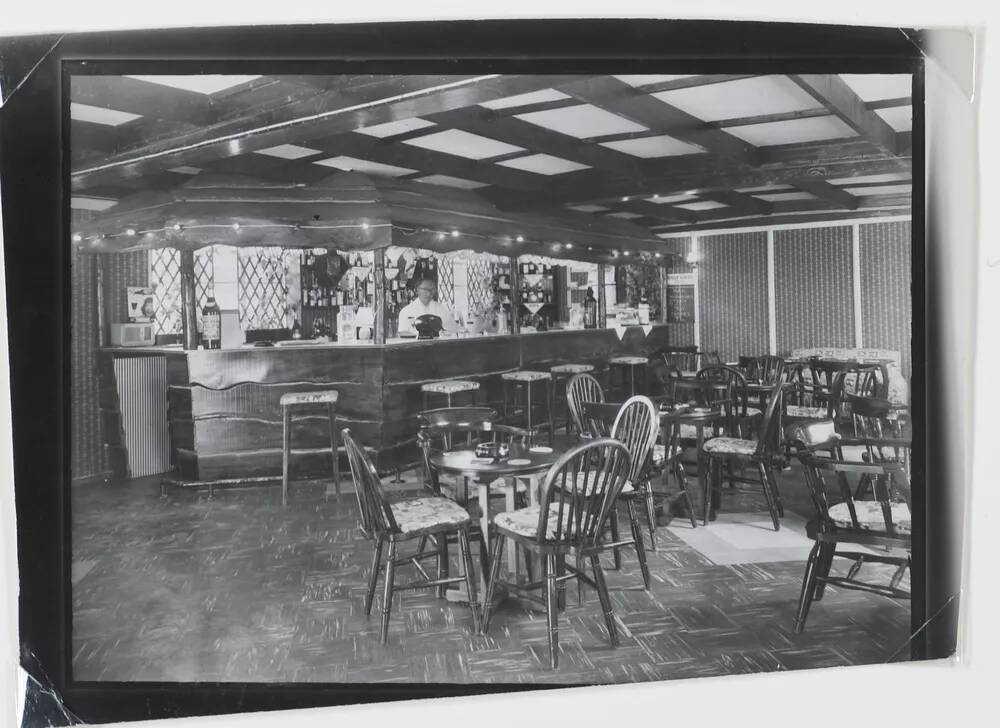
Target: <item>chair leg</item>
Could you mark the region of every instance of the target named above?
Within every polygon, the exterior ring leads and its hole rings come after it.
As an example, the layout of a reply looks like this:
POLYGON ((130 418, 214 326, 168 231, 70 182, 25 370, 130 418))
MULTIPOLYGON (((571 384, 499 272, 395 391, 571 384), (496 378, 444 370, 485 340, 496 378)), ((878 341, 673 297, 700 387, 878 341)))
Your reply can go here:
MULTIPOLYGON (((447 534, 440 534, 436 537, 438 551, 437 574, 438 579, 447 579, 450 573, 450 568, 448 550, 447 534)), ((445 598, 447 594, 447 585, 442 585, 438 587, 438 598, 445 598)))
POLYGON ((466 585, 468 592, 470 609, 472 613, 474 630, 477 634, 480 630, 480 622, 479 609, 475 581, 476 581, 469 542, 468 533, 466 529, 460 529, 458 533, 459 543, 462 558, 465 565, 465 575, 466 585))
POLYGON ((290 410, 286 407, 283 413, 283 458, 282 481, 282 505, 287 506, 289 483, 289 469, 291 434, 291 415, 290 410))
POLYGON ((770 485, 766 466, 762 463, 758 463, 757 466, 762 488, 775 531, 780 531, 780 524, 778 512, 774 500, 770 485))
POLYGON ((545 595, 550 661, 550 668, 555 670, 558 666, 558 625, 557 606, 558 598, 556 580, 556 555, 551 553, 546 555, 545 568, 546 597, 545 595))
MULTIPOLYGON (((617 508, 613 508, 610 519, 610 526, 612 535, 612 539, 615 543, 620 540, 617 508)), ((620 570, 622 565, 620 550, 617 546, 612 549, 613 552, 614 570, 620 570)))
POLYGON ((696 528, 697 524, 694 510, 693 501, 690 496, 689 487, 685 471, 678 457, 675 466, 674 474, 679 483, 680 489, 686 502, 687 509, 692 528, 696 528))
POLYGON ((611 602, 603 570, 596 554, 591 555, 591 564, 604 618, 609 634, 609 638, 610 644, 614 647, 619 646, 619 639, 611 602))
MULTIPOLYGON (((332 466, 335 493, 337 500, 339 500, 341 491, 339 461, 338 440, 336 425, 336 416, 334 404, 328 404, 328 412, 330 431, 332 466)), ((324 490, 324 501, 328 498, 324 490)))
POLYGON ((816 571, 816 583, 813 596, 813 601, 820 601, 823 596, 826 584, 826 579, 829 575, 832 565, 833 558, 835 553, 835 544, 829 544, 825 543, 821 545, 816 571))
POLYGON ((773 466, 769 464, 766 466, 765 471, 768 477, 769 484, 774 500, 779 517, 784 517, 784 511, 777 480, 777 475, 773 466))
POLYGON ((796 634, 802 633, 815 590, 817 563, 820 548, 820 544, 816 542, 810 552, 806 567, 794 628, 796 634))
POLYGON ((654 496, 651 482, 647 480, 644 490, 644 497, 648 526, 651 542, 651 550, 655 552, 657 550, 656 529, 656 517, 654 496))
POLYGON ((646 556, 641 527, 639 523, 637 511, 635 505, 634 498, 627 498, 627 506, 633 537, 635 547, 645 589, 649 589, 651 581, 649 569, 646 560, 646 556))
MULTIPOLYGON (((564 611, 566 607, 565 581, 561 581, 557 580, 557 606, 559 611, 564 611)), ((566 574, 565 558, 564 554, 556 557, 556 577, 562 577, 566 574)))
POLYGON ((505 544, 506 538, 497 532, 495 540, 486 592, 483 599, 483 612, 481 624, 481 630, 483 634, 487 634, 493 611, 493 600, 497 581, 499 576, 502 559, 505 548, 505 544))
POLYGON ((364 603, 365 616, 370 616, 372 603, 377 585, 378 576, 381 566, 381 557, 384 544, 384 539, 380 534, 376 538, 368 585, 364 603))
POLYGON ((387 557, 384 594, 384 598, 382 609, 381 642, 383 644, 387 643, 391 607, 393 595, 395 570, 394 563, 397 557, 397 541, 390 541, 387 557))
POLYGON ((710 517, 711 503, 716 483, 715 483, 720 464, 716 458, 709 457, 707 465, 708 473, 706 479, 706 483, 705 490, 703 494, 703 523, 707 525, 710 517))
POLYGON ((529 550, 523 547, 520 549, 524 560, 525 570, 528 583, 533 582, 533 561, 532 556, 529 550))

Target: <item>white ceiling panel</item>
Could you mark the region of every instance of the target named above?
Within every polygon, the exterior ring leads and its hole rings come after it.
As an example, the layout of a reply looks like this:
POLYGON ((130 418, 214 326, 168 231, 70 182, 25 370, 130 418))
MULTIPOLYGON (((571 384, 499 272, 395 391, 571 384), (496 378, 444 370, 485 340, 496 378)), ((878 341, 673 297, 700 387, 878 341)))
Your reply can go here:
POLYGON ((71 199, 71 208, 76 209, 99 211, 105 210, 115 205, 118 201, 114 199, 74 196, 71 199))
POLYGON ((894 98, 910 98, 912 91, 912 77, 908 74, 841 74, 841 77, 863 101, 868 102, 894 98))
POLYGON ((434 123, 418 117, 413 117, 355 129, 357 132, 363 134, 379 138, 385 138, 424 128, 435 126, 434 123))
POLYGON ((694 196, 686 194, 675 194, 677 195, 663 196, 654 196, 646 199, 650 202, 660 204, 672 203, 692 200, 696 199, 694 196))
POLYGON ((731 127, 726 128, 727 132, 759 147, 856 137, 857 133, 838 118, 831 116, 824 116, 731 127))
POLYGON ((525 93, 480 103, 480 106, 494 110, 508 108, 513 108, 526 105, 560 100, 570 98, 567 94, 558 91, 554 89, 543 89, 538 91, 525 93))
POLYGON ((746 188, 740 188, 735 191, 743 193, 772 192, 784 190, 789 190, 794 189, 789 185, 767 185, 765 186, 746 188))
POLYGON ((322 160, 315 161, 314 164, 326 166, 348 171, 356 171, 377 176, 383 176, 396 177, 416 172, 416 170, 394 166, 346 156, 338 156, 322 160))
POLYGON ((410 139, 406 139, 403 143, 431 150, 477 160, 488 158, 525 150, 521 147, 460 130, 452 129, 410 139))
POLYGON ((70 115, 72 119, 110 126, 118 126, 141 117, 140 115, 111 109, 72 102, 70 106, 70 115))
POLYGON ((646 86, 652 84, 693 77, 693 74, 683 75, 651 74, 642 74, 638 75, 616 75, 615 78, 634 87, 646 86))
POLYGON ((577 211, 590 213, 606 211, 610 209, 602 205, 590 204, 583 204, 581 205, 570 205, 569 208, 577 211))
POLYGON ((686 204, 679 204, 675 207, 693 211, 701 211, 728 207, 724 204, 716 201, 705 200, 686 204))
POLYGON ((179 174, 191 175, 195 175, 199 174, 203 170, 200 168, 189 166, 180 166, 178 167, 171 168, 167 170, 167 171, 179 174))
POLYGON ((516 115, 518 118, 533 124, 580 139, 625 133, 647 131, 646 127, 592 105, 582 104, 580 105, 516 115))
POLYGON ((415 181, 464 189, 474 189, 490 186, 486 183, 445 175, 437 174, 419 178, 418 177, 415 181))
POLYGON ((257 75, 229 75, 207 74, 194 74, 190 75, 133 75, 127 76, 130 78, 209 95, 242 84, 261 77, 257 75))
POLYGON ((590 166, 546 154, 537 154, 501 161, 496 164, 539 174, 552 175, 585 169, 590 166))
POLYGON ((893 107, 875 110, 875 113, 882 117, 895 131, 900 132, 912 131, 912 106, 903 106, 901 107, 893 107))
POLYGON ((819 103, 785 76, 771 75, 653 93, 654 97, 705 121, 714 121, 804 110, 819 107, 819 103))
POLYGON ((624 211, 619 212, 611 213, 605 216, 609 217, 625 219, 633 219, 637 218, 642 217, 642 215, 634 212, 624 211))
POLYGON ((274 147, 258 150, 254 153, 291 160, 299 159, 321 153, 321 150, 290 144, 283 144, 274 147))
POLYGON ((646 137, 601 143, 601 145, 624 153, 643 158, 653 158, 700 153, 706 150, 696 145, 679 140, 667 135, 658 136, 646 137))
POLYGON ((753 197, 766 201, 773 202, 778 201, 809 200, 816 199, 814 195, 803 191, 794 191, 790 192, 782 192, 766 194, 757 194, 753 197))
POLYGON ((874 183, 907 181, 911 179, 910 172, 900 172, 898 173, 891 173, 850 177, 838 178, 827 180, 829 183, 837 185, 844 185, 864 183, 874 183))
POLYGON ((912 187, 909 183, 901 185, 886 185, 870 187, 857 188, 845 187, 847 191, 856 196, 867 196, 893 194, 906 194, 911 193, 912 187))

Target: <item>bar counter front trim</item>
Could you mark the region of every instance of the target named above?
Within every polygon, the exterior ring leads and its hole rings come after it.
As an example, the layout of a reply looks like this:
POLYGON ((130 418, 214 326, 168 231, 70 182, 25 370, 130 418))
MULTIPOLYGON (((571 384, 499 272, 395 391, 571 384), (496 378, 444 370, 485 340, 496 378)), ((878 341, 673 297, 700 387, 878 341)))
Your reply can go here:
MULTIPOLYGON (((522 334, 401 342, 258 347, 224 350, 186 350, 163 347, 102 349, 105 364, 121 356, 166 356, 170 448, 175 478, 192 483, 272 477, 280 477, 282 464, 282 413, 278 402, 283 393, 332 389, 339 391, 337 428, 350 427, 360 442, 376 450, 378 470, 385 472, 417 463, 416 435, 419 412, 424 408, 421 384, 459 378, 480 382, 476 403, 502 408, 503 396, 501 374, 520 369, 548 370, 555 364, 585 363, 604 371, 611 356, 649 354, 668 345, 668 325, 654 325, 647 334, 638 326, 627 327, 621 339, 614 329, 566 330, 522 334)), ((306 412, 293 423, 291 477, 312 477, 331 473, 328 421, 324 408, 306 412)), ((445 406, 443 399, 428 406, 445 406)))

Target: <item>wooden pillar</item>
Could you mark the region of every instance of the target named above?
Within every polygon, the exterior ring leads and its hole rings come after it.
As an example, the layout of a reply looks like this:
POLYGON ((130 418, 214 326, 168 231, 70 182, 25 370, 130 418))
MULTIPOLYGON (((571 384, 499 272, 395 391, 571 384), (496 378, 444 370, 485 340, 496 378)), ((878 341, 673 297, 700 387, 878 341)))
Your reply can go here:
POLYGON ((658 266, 658 276, 660 296, 660 314, 659 319, 661 323, 667 323, 668 319, 667 308, 667 297, 668 293, 667 284, 667 271, 663 265, 658 266))
POLYGON ((198 348, 198 342, 196 298, 196 279, 193 250, 183 248, 180 252, 181 313, 183 340, 183 348, 187 350, 194 350, 198 348))
POLYGON ((384 344, 387 337, 386 329, 388 322, 386 314, 385 275, 385 248, 374 249, 373 273, 374 277, 374 327, 373 335, 375 344, 384 344))
POLYGON ((518 260, 516 256, 509 257, 510 264, 511 302, 511 334, 520 334, 519 314, 521 299, 521 282, 518 264, 518 260))
POLYGON ((108 345, 109 339, 109 329, 107 323, 107 312, 105 306, 106 255, 98 254, 95 261, 96 269, 96 297, 98 340, 97 345, 102 348, 108 345))
POLYGON ((606 328, 607 315, 606 296, 605 279, 607 268, 606 264, 600 263, 598 266, 598 317, 597 328, 606 328))

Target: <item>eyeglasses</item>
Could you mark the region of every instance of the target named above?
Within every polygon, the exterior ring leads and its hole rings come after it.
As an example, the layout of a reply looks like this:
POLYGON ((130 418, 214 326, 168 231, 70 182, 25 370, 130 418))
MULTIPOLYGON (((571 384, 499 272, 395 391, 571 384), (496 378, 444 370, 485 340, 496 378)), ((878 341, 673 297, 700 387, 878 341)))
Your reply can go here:
POLYGON ((419 292, 430 292, 432 293, 436 290, 433 288, 424 287, 420 287, 416 289, 419 292))

